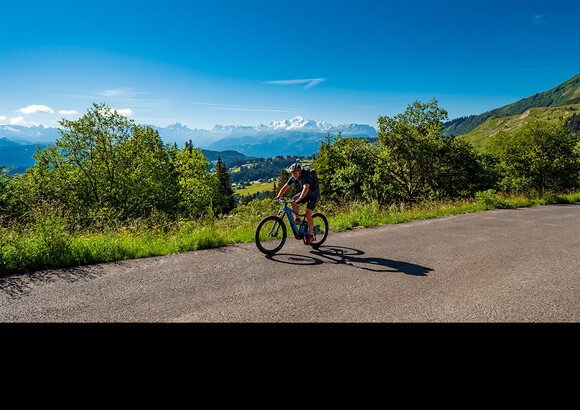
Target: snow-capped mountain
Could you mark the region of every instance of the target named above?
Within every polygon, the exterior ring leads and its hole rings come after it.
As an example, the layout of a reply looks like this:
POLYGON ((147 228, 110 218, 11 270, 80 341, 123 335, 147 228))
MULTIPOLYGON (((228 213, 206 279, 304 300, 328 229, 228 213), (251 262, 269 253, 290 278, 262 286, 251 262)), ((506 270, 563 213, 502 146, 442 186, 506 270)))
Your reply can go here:
POLYGON ((211 130, 195 129, 190 129, 178 123, 171 124, 164 128, 155 127, 159 132, 164 141, 176 143, 180 146, 191 140, 193 145, 212 150, 236 150, 246 155, 263 157, 281 155, 310 155, 318 150, 319 141, 328 134, 358 137, 374 138, 378 135, 374 127, 362 124, 340 124, 335 126, 325 121, 314 121, 298 116, 291 119, 283 119, 279 121, 274 121, 267 125, 261 124, 253 126, 239 125, 215 125, 211 130))
POLYGON ((268 125, 249 126, 214 126, 214 131, 227 131, 231 133, 206 147, 212 150, 234 150, 249 156, 266 157, 271 157, 279 155, 310 155, 318 151, 320 142, 327 134, 357 137, 376 138, 377 134, 376 129, 368 125, 354 124, 340 124, 336 126, 324 121, 312 121, 299 116, 289 120, 285 119, 272 122, 268 125))
POLYGON ((327 132, 332 128, 332 124, 322 121, 317 122, 310 120, 305 119, 300 116, 298 116, 290 120, 285 119, 281 121, 272 122, 268 127, 277 130, 311 130, 323 132, 327 132))
POLYGON ((226 126, 222 125, 217 125, 211 130, 214 132, 251 132, 294 131, 304 131, 323 132, 323 133, 349 130, 358 133, 367 134, 370 136, 376 136, 376 130, 368 125, 352 124, 339 124, 337 127, 325 121, 315 121, 306 119, 300 116, 289 119, 284 119, 280 121, 274 121, 267 125, 261 124, 254 126, 250 126, 230 125, 226 126))
POLYGON ((44 125, 33 126, 29 127, 17 125, 0 125, 0 146, 19 145, 41 144, 52 143, 60 136, 58 128, 45 127, 44 125))

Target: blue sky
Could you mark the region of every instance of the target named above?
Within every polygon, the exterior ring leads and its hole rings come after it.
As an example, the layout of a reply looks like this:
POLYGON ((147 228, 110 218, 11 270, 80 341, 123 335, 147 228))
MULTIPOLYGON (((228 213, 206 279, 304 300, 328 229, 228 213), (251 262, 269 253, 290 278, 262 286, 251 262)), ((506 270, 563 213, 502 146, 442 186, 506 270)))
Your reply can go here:
POLYGON ((191 128, 211 129, 215 125, 255 125, 297 116, 336 124, 352 122, 377 126, 378 115, 394 116, 415 100, 426 101, 435 97, 451 118, 483 112, 551 88, 580 73, 580 0, 333 0, 161 0, 99 0, 0 0, 0 124, 42 124, 55 127, 60 117, 74 119, 85 113, 93 102, 103 102, 140 123, 164 126, 177 121, 191 128))

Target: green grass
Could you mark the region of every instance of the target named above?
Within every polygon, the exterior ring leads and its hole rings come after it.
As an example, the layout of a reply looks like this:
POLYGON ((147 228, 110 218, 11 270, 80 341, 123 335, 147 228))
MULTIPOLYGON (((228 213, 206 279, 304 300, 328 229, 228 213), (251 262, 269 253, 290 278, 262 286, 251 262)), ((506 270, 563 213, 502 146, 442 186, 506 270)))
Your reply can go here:
POLYGON ((580 104, 565 104, 567 105, 552 107, 543 107, 531 108, 523 113, 518 115, 510 116, 494 116, 490 118, 470 132, 461 136, 471 143, 478 151, 482 151, 490 137, 501 131, 509 131, 522 126, 526 119, 531 117, 535 117, 541 120, 545 120, 557 118, 569 118, 575 113, 580 112, 580 104))
MULTIPOLYGON (((278 205, 269 200, 254 200, 250 204, 240 206, 227 216, 193 221, 182 221, 154 226, 129 225, 95 232, 70 232, 66 219, 56 213, 50 214, 27 226, 11 225, 2 227, 0 234, 0 275, 37 270, 75 266, 163 255, 219 247, 229 244, 253 242, 255 225, 265 216, 276 213, 278 205)), ((319 208, 328 218, 331 232, 337 232, 360 227, 370 227, 500 208, 510 208, 559 203, 574 203, 580 201, 580 194, 546 196, 542 198, 528 198, 524 196, 508 196, 490 190, 478 194, 476 198, 452 201, 435 201, 412 205, 399 204, 385 207, 376 203, 322 204, 319 208)))
POLYGON ((275 182, 265 183, 253 182, 251 185, 243 188, 239 188, 234 190, 234 194, 239 194, 245 196, 254 194, 260 192, 268 191, 274 189, 275 182))

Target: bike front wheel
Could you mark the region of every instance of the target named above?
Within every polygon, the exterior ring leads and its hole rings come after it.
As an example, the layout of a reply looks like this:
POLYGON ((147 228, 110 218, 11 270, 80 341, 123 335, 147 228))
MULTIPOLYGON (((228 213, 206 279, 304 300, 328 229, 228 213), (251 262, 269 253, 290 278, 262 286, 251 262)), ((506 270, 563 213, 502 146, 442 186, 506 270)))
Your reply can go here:
POLYGON ((264 218, 259 223, 255 231, 255 242, 258 249, 263 253, 270 255, 274 254, 282 248, 285 242, 287 234, 286 225, 280 217, 272 215, 264 218))

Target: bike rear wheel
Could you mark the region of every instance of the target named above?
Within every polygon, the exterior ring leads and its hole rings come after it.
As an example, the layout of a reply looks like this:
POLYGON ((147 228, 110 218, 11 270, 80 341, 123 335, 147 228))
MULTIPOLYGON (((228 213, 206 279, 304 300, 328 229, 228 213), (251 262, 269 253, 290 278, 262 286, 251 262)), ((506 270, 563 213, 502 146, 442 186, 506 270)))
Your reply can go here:
POLYGON ((280 217, 272 215, 264 218, 259 223, 255 231, 255 242, 258 249, 263 253, 270 255, 274 254, 282 248, 285 242, 287 234, 286 225, 280 217))
POLYGON ((315 213, 312 215, 314 228, 313 235, 313 240, 311 244, 314 248, 320 246, 324 243, 328 236, 329 229, 328 222, 327 218, 321 213, 315 213))

